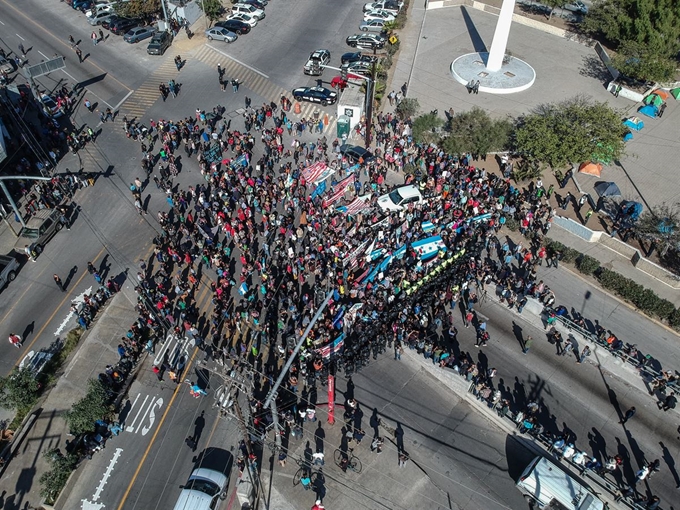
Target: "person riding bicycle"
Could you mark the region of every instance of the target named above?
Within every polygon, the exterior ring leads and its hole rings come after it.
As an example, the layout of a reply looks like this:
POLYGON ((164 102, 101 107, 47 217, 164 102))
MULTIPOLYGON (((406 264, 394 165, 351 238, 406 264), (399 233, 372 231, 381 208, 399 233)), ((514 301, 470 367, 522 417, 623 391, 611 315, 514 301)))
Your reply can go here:
POLYGON ((342 471, 346 473, 349 461, 347 454, 343 452, 339 465, 342 471))

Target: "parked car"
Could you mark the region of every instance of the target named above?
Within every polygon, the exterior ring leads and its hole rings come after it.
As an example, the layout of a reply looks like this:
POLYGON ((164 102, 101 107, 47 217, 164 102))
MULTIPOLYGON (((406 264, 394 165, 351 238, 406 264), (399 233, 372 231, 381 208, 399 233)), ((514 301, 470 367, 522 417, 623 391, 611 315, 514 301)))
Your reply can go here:
POLYGON ((359 29, 363 32, 368 32, 381 33, 385 31, 385 25, 386 21, 378 19, 373 19, 371 20, 365 20, 360 24, 359 29))
POLYGON ((362 147, 349 144, 343 144, 340 148, 340 153, 352 160, 354 163, 358 163, 361 159, 365 163, 372 161, 374 159, 374 155, 368 150, 362 147))
POLYGON ((248 15, 253 17, 259 21, 265 18, 265 12, 252 5, 242 3, 238 3, 232 6, 231 13, 234 14, 239 13, 248 15))
MULTIPOLYGON (((238 3, 247 4, 252 5, 259 9, 264 10, 269 1, 266 0, 242 0, 236 3, 238 3)), ((233 2, 231 3, 235 3, 237 2, 233 2)))
POLYGON ((147 53, 150 55, 163 55, 172 43, 172 36, 170 32, 164 32, 157 32, 151 39, 147 47, 147 53))
POLYGON ((314 103, 318 103, 324 106, 334 104, 337 100, 337 93, 323 87, 301 87, 293 90, 292 93, 295 100, 302 101, 306 101, 314 103))
POLYGON ((127 18, 119 17, 114 20, 109 22, 109 26, 108 28, 113 34, 117 35, 122 36, 126 33, 131 29, 138 26, 143 25, 143 21, 138 18, 127 18))
POLYGON ((32 252, 40 253, 49 240, 59 231, 63 228, 63 224, 59 220, 61 212, 57 209, 40 209, 26 222, 26 226, 21 229, 17 240, 15 246, 23 250, 27 244, 32 252))
POLYGON ((232 32, 225 28, 219 27, 214 27, 205 31, 205 34, 208 40, 219 40, 224 41, 230 43, 236 40, 238 36, 236 33, 232 32))
POLYGON ((255 27, 258 22, 257 18, 251 15, 239 13, 234 13, 227 16, 226 20, 236 20, 245 23, 251 27, 255 27))
POLYGON ((381 9, 392 13, 396 16, 401 9, 404 5, 404 1, 388 0, 380 0, 378 1, 364 4, 363 11, 364 12, 381 9))
POLYGON ((61 117, 63 114, 63 110, 58 105, 54 99, 46 94, 42 94, 41 99, 42 109, 43 113, 46 117, 55 118, 61 117))
POLYGON ((377 19, 387 22, 394 21, 396 16, 388 11, 382 10, 376 10, 374 11, 369 11, 364 13, 364 21, 367 21, 377 19))
POLYGON ((348 64, 348 71, 351 72, 358 73, 366 75, 371 73, 373 64, 363 61, 359 61, 348 64))
POLYGON ((215 27, 221 27, 236 33, 236 34, 241 35, 249 33, 251 29, 249 25, 241 21, 237 20, 228 20, 224 21, 216 22, 215 27))
POLYGON ((0 57, 0 71, 3 72, 8 73, 8 74, 14 71, 14 67, 11 62, 9 62, 6 58, 2 57, 0 57))
POLYGON ((181 486, 182 490, 178 499, 174 506, 174 510, 213 510, 217 507, 218 499, 226 499, 227 494, 228 476, 221 472, 216 470, 203 467, 199 467, 192 472, 186 484, 181 486))
POLYGON ((91 15, 86 15, 88 21, 90 25, 96 26, 102 24, 103 21, 108 21, 112 17, 116 15, 112 12, 104 10, 95 14, 90 11, 91 15))
POLYGON ((151 37, 156 33, 156 28, 153 26, 146 26, 144 27, 136 27, 130 30, 124 35, 123 39, 127 42, 133 44, 151 37))
POLYGON ((341 60, 341 64, 357 62, 359 61, 372 63, 377 60, 377 57, 370 55, 365 55, 360 52, 349 52, 342 55, 341 60))
POLYGON ((346 44, 352 47, 357 47, 373 49, 381 49, 386 45, 386 40, 387 39, 377 34, 366 33, 362 34, 357 34, 350 36, 346 38, 346 44))
POLYGON ((17 258, 12 252, 8 256, 0 256, 0 290, 4 288, 7 284, 15 279, 20 267, 20 263, 17 258))
POLYGON ((581 0, 577 0, 566 4, 561 7, 564 9, 573 12, 584 14, 588 14, 588 8, 581 0))
POLYGON ((323 68, 322 66, 326 65, 330 62, 331 56, 330 51, 325 49, 318 49, 311 54, 303 69, 304 74, 315 76, 320 76, 323 72, 323 68))
POLYGON ((71 4, 71 6, 75 9, 79 9, 84 11, 91 7, 92 3, 92 0, 73 0, 71 4))

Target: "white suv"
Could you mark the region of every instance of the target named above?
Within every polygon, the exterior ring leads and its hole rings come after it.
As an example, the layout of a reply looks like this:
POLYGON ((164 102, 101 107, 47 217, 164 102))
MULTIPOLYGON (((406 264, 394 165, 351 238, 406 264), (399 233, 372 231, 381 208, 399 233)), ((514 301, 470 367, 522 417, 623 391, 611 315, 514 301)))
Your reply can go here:
POLYGON ((193 471, 186 484, 182 487, 182 491, 175 505, 174 510, 213 510, 217 507, 218 499, 226 499, 226 493, 228 477, 216 470, 205 468, 198 468, 193 471))
POLYGON ((407 205, 419 203, 425 201, 417 187, 413 185, 408 185, 394 189, 391 193, 378 197, 378 204, 381 209, 389 211, 398 211, 404 209, 407 205))
POLYGON ((263 10, 259 9, 252 5, 242 3, 238 3, 233 6, 231 11, 233 15, 234 14, 239 13, 248 15, 255 18, 259 21, 265 18, 265 13, 263 10))

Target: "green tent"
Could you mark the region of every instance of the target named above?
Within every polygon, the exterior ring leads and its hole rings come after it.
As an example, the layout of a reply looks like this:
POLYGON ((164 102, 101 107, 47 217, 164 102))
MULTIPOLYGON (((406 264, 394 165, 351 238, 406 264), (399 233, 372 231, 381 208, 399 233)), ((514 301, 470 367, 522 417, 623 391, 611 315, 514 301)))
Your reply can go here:
POLYGON ((677 88, 670 90, 671 95, 677 100, 680 96, 680 88, 677 88))
POLYGON ((648 105, 652 104, 653 105, 659 107, 663 104, 663 100, 659 95, 655 94, 651 94, 645 98, 644 103, 648 105))

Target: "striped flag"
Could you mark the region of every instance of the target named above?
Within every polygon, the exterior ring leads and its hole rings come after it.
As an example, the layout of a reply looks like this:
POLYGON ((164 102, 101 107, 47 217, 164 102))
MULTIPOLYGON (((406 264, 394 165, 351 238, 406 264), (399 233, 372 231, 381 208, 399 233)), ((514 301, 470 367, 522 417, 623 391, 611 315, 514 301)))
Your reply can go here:
POLYGON ((368 198, 362 199, 361 197, 357 197, 357 198, 345 207, 343 213, 349 215, 355 215, 371 207, 369 203, 368 198))
POLYGON ((302 172, 301 175, 308 184, 316 180, 323 172, 326 168, 326 164, 323 162, 317 162, 305 168, 302 172))
POLYGON ((333 186, 334 189, 338 191, 342 190, 343 192, 352 184, 355 179, 355 175, 353 174, 347 177, 333 186))
POLYGON ((328 198, 324 200, 323 205, 323 207, 327 207, 333 204, 339 200, 344 196, 346 189, 346 187, 339 187, 338 189, 331 194, 328 198))

